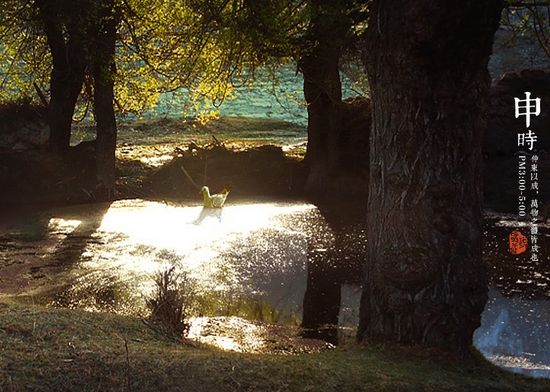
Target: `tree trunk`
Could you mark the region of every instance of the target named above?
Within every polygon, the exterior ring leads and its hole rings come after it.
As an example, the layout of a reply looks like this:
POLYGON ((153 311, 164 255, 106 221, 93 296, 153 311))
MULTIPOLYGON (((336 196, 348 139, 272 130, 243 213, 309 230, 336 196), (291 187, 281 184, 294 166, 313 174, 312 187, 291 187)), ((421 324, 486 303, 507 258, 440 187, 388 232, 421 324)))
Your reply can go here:
POLYGON ((67 39, 63 36, 61 11, 57 8, 56 4, 41 0, 38 4, 53 61, 50 82, 49 122, 50 132, 49 146, 53 151, 64 152, 69 149, 70 143, 72 120, 77 100, 83 84, 86 65, 81 34, 71 30, 67 39))
POLYGON ((490 82, 487 65, 502 6, 500 0, 449 2, 420 1, 412 3, 403 0, 389 1, 374 0, 367 35, 366 66, 372 91, 373 117, 370 145, 370 172, 368 210, 368 257, 360 312, 359 339, 388 341, 429 346, 463 352, 471 346, 473 333, 480 323, 480 316, 487 298, 487 279, 481 260, 482 218, 481 167, 481 147, 490 82))
POLYGON ((337 159, 335 155, 335 146, 338 106, 342 98, 338 64, 339 60, 339 51, 335 48, 320 47, 313 49, 313 53, 303 59, 300 65, 304 78, 304 96, 307 104, 308 120, 308 143, 306 157, 306 162, 309 168, 309 172, 306 187, 306 191, 315 191, 324 189, 329 176, 329 172, 337 159))
POLYGON ((52 150, 59 152, 63 152, 67 151, 70 145, 71 131, 72 121, 78 97, 81 90, 84 78, 84 73, 69 71, 67 67, 63 66, 59 66, 54 63, 51 74, 50 87, 49 119, 50 135, 49 145, 52 150))
POLYGON ((116 71, 115 66, 115 54, 116 32, 119 19, 118 12, 115 8, 113 0, 104 0, 98 4, 98 30, 95 48, 96 52, 93 62, 94 96, 94 108, 96 123, 96 159, 97 177, 99 185, 108 192, 109 198, 115 182, 115 156, 117 131, 114 108, 114 76, 116 71))
POLYGON ((309 169, 309 173, 306 183, 306 191, 311 192, 324 190, 329 180, 329 173, 335 169, 338 163, 338 141, 339 109, 342 98, 341 84, 339 70, 339 60, 351 22, 345 12, 350 6, 350 0, 311 0, 309 5, 311 14, 311 21, 305 41, 306 47, 298 65, 304 77, 304 94, 307 105, 308 117, 308 145, 305 159, 309 169))

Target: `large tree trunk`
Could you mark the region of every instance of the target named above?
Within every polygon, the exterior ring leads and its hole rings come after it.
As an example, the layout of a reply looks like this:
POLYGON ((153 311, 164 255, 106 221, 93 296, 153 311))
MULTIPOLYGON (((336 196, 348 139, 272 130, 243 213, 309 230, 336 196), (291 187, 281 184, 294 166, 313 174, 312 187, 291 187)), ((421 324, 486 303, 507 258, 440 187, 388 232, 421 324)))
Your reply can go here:
POLYGON ((370 145, 370 177, 368 207, 368 259, 360 313, 359 338, 431 346, 462 352, 471 345, 473 332, 480 325, 480 316, 487 298, 486 274, 481 262, 482 213, 480 173, 482 140, 490 81, 487 70, 494 34, 498 26, 502 2, 498 0, 449 2, 423 0, 412 3, 404 0, 388 1, 374 0, 367 35, 368 43, 366 65, 372 91, 373 117, 370 145))
POLYGON ((98 184, 108 192, 108 198, 115 184, 115 156, 117 132, 114 107, 115 47, 117 26, 120 19, 113 0, 103 0, 98 5, 98 35, 96 40, 95 55, 93 62, 94 96, 94 108, 97 134, 96 143, 96 163, 98 184))
POLYGON ((53 61, 50 82, 49 120, 50 134, 49 146, 53 151, 64 152, 70 147, 71 127, 75 106, 83 84, 86 64, 81 33, 73 30, 69 31, 68 38, 64 37, 61 11, 56 4, 41 0, 38 4, 53 61))

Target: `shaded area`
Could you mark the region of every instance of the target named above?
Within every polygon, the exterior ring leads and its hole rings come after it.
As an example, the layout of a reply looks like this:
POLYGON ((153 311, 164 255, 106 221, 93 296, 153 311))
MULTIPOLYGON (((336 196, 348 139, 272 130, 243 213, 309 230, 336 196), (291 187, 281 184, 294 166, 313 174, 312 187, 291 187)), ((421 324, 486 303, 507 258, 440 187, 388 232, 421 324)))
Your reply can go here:
POLYGON ((322 339, 333 344, 338 344, 339 319, 342 300, 341 290, 343 284, 361 285, 363 276, 362 267, 366 258, 366 234, 363 221, 367 218, 365 204, 352 198, 344 204, 330 205, 320 202, 317 206, 321 214, 328 225, 327 229, 316 233, 308 240, 307 261, 307 280, 306 291, 304 295, 302 321, 302 336, 322 339))
MULTIPOLYGON (((305 132, 303 127, 288 123, 263 119, 235 118, 224 118, 201 126, 197 121, 172 119, 121 121, 117 151, 117 180, 114 197, 188 197, 192 193, 179 192, 190 185, 179 170, 172 174, 170 164, 160 173, 153 173, 159 166, 183 155, 190 145, 195 146, 194 153, 187 154, 185 159, 198 162, 190 164, 190 171, 197 182, 218 178, 218 174, 231 182, 234 176, 244 179, 248 187, 254 185, 264 194, 299 193, 299 184, 303 169, 296 159, 289 159, 286 155, 303 156, 305 149, 305 132), (223 157, 212 150, 212 156, 196 156, 197 149, 208 144, 214 140, 220 141, 217 145, 226 147, 223 157), (244 157, 238 153, 248 147, 258 147, 244 157), (214 168, 209 170, 206 161, 209 157, 214 168), (215 163, 221 159, 223 163, 220 169, 215 163), (259 147, 268 142, 273 146, 259 147), (151 185, 159 185, 158 189, 151 185)), ((4 205, 69 204, 101 200, 104 195, 97 191, 94 141, 95 131, 94 127, 77 124, 75 128, 71 147, 64 156, 57 156, 44 150, 32 149, 15 150, 10 147, 0 147, 0 200, 4 205)), ((19 137, 38 132, 29 131, 10 120, 1 132, 10 132, 19 137)))
POLYGON ((3 208, 25 205, 46 205, 54 203, 76 203, 85 201, 101 199, 101 194, 96 190, 95 169, 95 153, 93 143, 85 143, 71 148, 64 156, 59 156, 40 150, 0 152, 0 198, 3 208))
POLYGON ((0 244, 0 268, 2 272, 0 280, 0 292, 15 294, 33 295, 34 291, 47 292, 57 292, 69 282, 64 277, 84 256, 86 247, 93 241, 93 237, 111 203, 99 203, 83 207, 77 206, 55 210, 49 210, 45 212, 33 211, 22 212, 22 215, 7 216, 1 228, 0 238, 4 241, 0 244))

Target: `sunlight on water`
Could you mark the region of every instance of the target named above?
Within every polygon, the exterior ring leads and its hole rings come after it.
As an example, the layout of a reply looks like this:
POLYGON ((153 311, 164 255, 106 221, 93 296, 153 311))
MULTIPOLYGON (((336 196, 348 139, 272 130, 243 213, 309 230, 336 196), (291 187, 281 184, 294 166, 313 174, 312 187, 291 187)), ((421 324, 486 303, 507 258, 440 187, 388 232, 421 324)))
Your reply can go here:
MULTIPOLYGON (((106 309, 124 313, 141 312, 144 296, 148 295, 153 287, 154 274, 167 266, 176 266, 179 272, 185 272, 201 293, 213 293, 215 311, 208 318, 195 317, 191 319, 190 338, 228 350, 246 352, 266 351, 266 327, 245 321, 238 317, 216 317, 242 314, 223 311, 224 301, 235 304, 243 297, 248 301, 243 309, 253 313, 255 304, 269 304, 259 309, 266 313, 272 309, 290 320, 299 319, 306 290, 306 274, 311 272, 311 260, 326 262, 332 277, 336 277, 335 265, 341 265, 346 271, 353 259, 362 264, 365 257, 366 232, 346 225, 344 230, 327 218, 331 216, 309 203, 254 203, 230 204, 222 209, 204 209, 199 205, 181 205, 139 200, 123 200, 104 207, 83 211, 68 210, 47 220, 48 238, 39 242, 48 254, 70 255, 72 251, 81 256, 66 273, 71 284, 60 303, 92 310, 106 309)), ((550 377, 550 342, 547 331, 550 327, 550 302, 546 300, 523 299, 519 296, 501 295, 498 288, 490 290, 488 303, 482 317, 482 325, 475 333, 475 346, 493 363, 513 371, 540 377, 550 377)), ((353 279, 341 289, 340 327, 353 337, 358 318, 359 299, 361 294, 358 281, 353 279)), ((548 284, 543 273, 535 266, 519 264, 513 268, 523 273, 514 277, 511 283, 537 287, 548 284)), ((517 226, 518 222, 505 215, 494 215, 495 229, 517 226)), ((488 246, 497 257, 501 257, 501 245, 498 241, 502 233, 497 231, 488 246)))
POLYGON ((52 234, 58 233, 69 234, 73 232, 82 222, 79 220, 71 220, 59 218, 51 218, 48 223, 48 232, 52 234))
POLYGON ((319 352, 336 348, 332 344, 314 339, 301 338, 298 334, 298 329, 292 326, 278 325, 254 322, 238 317, 193 317, 188 320, 190 327, 186 338, 224 350, 245 353, 273 353, 286 355, 293 354, 319 352))
POLYGON ((152 167, 159 167, 166 163, 174 158, 172 155, 160 155, 162 156, 146 157, 142 157, 140 158, 140 162, 141 162, 152 167))
POLYGON ((261 352, 264 345, 264 339, 262 335, 265 333, 264 328, 251 322, 238 317, 219 317, 215 318, 201 317, 196 317, 189 320, 190 328, 188 332, 187 338, 207 344, 215 346, 226 351, 245 352, 261 352))
POLYGON ((119 243, 122 247, 135 250, 136 245, 166 250, 177 256, 184 258, 184 264, 189 267, 194 268, 201 266, 204 261, 216 256, 223 250, 231 246, 231 242, 238 237, 247 236, 254 231, 270 225, 273 218, 308 210, 315 207, 308 205, 294 205, 284 206, 272 204, 248 204, 232 206, 228 206, 222 209, 206 209, 200 206, 185 207, 173 206, 152 202, 145 202, 135 203, 125 206, 123 201, 121 205, 116 202, 107 212, 98 230, 106 234, 115 233, 118 238, 127 237, 119 243))
MULTIPOLYGON (((366 257, 366 232, 362 223, 339 222, 341 211, 328 211, 303 202, 231 203, 222 209, 203 209, 200 204, 188 205, 137 200, 122 200, 113 203, 70 207, 46 212, 43 219, 29 218, 18 232, 8 235, 4 252, 0 257, 16 266, 34 257, 35 263, 43 268, 29 273, 42 286, 52 285, 51 275, 62 288, 52 300, 53 305, 143 315, 145 300, 154 287, 154 274, 168 266, 176 266, 178 274, 184 271, 203 301, 201 311, 191 313, 191 338, 228 350, 250 352, 270 350, 271 335, 265 332, 273 325, 250 323, 231 316, 297 326, 301 319, 307 282, 317 279, 342 279, 339 326, 342 334, 353 336, 358 321, 360 268, 366 257), (313 267, 323 265, 320 271, 313 267)), ((526 263, 517 258, 506 258, 508 227, 519 227, 513 216, 488 214, 493 223, 486 228, 485 256, 497 270, 480 328, 475 333, 475 346, 492 362, 509 370, 539 377, 550 377, 550 320, 550 303, 547 291, 549 283, 546 260, 538 264, 526 263), (533 298, 521 297, 518 293, 532 294, 533 298)), ((548 235, 547 225, 540 224, 542 240, 548 235)), ((14 269, 14 277, 21 276, 18 269, 14 269)))
MULTIPOLYGON (((249 274, 260 273, 251 270, 258 267, 258 258, 264 268, 273 268, 279 271, 291 268, 288 263, 305 264, 305 248, 307 244, 303 230, 285 220, 298 214, 315 212, 316 208, 309 204, 258 203, 230 205, 220 209, 204 209, 200 206, 182 206, 136 200, 114 202, 106 213, 99 227, 86 247, 80 265, 81 285, 92 280, 90 275, 103 276, 107 273, 122 281, 129 281, 146 293, 152 286, 152 275, 164 267, 173 265, 188 274, 204 291, 225 289, 228 285, 244 285, 243 277, 233 271, 237 260, 241 269, 248 269, 249 274), (280 244, 275 245, 275 241, 286 241, 280 244)), ((289 281, 288 290, 293 289, 289 281)))

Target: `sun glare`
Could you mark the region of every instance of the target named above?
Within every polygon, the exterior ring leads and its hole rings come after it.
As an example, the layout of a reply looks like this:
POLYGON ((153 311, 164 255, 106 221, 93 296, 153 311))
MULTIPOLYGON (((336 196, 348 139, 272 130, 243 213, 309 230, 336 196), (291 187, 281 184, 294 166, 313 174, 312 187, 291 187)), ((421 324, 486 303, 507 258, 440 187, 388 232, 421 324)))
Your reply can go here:
POLYGON ((58 233, 69 234, 73 232, 82 222, 79 220, 74 220, 58 218, 51 218, 48 223, 48 231, 51 233, 58 233))
POLYGON ((95 240, 88 244, 83 255, 83 261, 81 265, 84 269, 96 271, 109 271, 124 279, 136 279, 143 281, 144 287, 150 284, 150 279, 143 279, 144 274, 151 275, 168 265, 174 265, 190 274, 193 279, 200 281, 202 285, 220 288, 213 277, 218 275, 227 261, 220 260, 222 254, 234 248, 237 241, 244 241, 255 246, 266 247, 265 238, 260 239, 253 234, 259 230, 274 230, 293 231, 292 225, 281 224, 281 219, 296 213, 315 209, 314 205, 304 204, 261 203, 232 205, 219 209, 204 209, 200 206, 182 206, 138 200, 118 201, 111 205, 94 236, 95 240))

